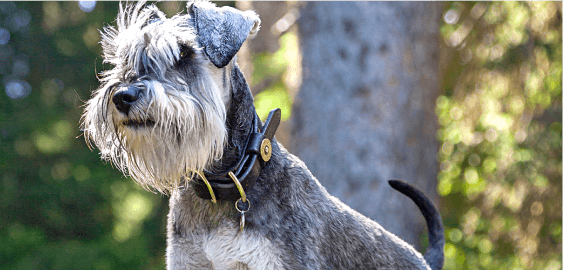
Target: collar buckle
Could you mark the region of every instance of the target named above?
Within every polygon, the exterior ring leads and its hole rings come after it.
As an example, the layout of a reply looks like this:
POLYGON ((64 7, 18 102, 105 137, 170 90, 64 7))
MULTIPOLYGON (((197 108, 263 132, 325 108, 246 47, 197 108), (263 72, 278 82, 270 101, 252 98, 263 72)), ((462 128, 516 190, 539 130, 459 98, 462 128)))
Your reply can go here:
POLYGON ((196 174, 190 182, 196 193, 202 199, 214 200, 214 196, 216 200, 227 201, 235 201, 240 198, 247 198, 244 190, 248 190, 253 186, 261 171, 263 165, 270 160, 273 151, 272 142, 275 133, 279 125, 281 117, 281 111, 278 107, 270 112, 262 128, 262 132, 259 131, 258 123, 259 119, 257 115, 254 116, 252 132, 249 136, 248 141, 236 167, 222 174, 214 174, 208 173, 196 174), (208 174, 207 180, 203 174, 208 174))

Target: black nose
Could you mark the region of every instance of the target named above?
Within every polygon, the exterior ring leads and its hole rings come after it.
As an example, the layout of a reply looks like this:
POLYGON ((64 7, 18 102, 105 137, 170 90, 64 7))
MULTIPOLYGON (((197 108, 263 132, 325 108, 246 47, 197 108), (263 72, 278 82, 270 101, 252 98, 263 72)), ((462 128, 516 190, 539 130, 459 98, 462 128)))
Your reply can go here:
POLYGON ((118 90, 113 96, 112 100, 118 110, 119 111, 125 114, 128 114, 131 105, 135 103, 139 96, 140 91, 140 87, 130 86, 129 87, 118 90))

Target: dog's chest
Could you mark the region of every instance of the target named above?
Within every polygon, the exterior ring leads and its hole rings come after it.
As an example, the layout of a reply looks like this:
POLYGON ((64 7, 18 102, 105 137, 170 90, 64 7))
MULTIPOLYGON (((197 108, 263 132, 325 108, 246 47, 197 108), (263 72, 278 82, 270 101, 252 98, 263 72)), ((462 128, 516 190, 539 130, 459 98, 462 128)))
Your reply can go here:
POLYGON ((214 269, 283 269, 280 257, 281 253, 278 247, 268 239, 250 231, 239 232, 239 228, 228 227, 223 227, 213 230, 202 238, 202 249, 206 256, 212 263, 214 269))

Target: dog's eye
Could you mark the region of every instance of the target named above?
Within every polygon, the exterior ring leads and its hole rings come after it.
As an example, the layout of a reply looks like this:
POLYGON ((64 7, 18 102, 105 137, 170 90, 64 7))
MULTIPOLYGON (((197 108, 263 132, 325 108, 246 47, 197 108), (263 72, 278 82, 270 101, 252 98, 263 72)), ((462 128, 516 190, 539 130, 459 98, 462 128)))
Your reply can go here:
POLYGON ((185 59, 189 58, 193 53, 193 50, 191 48, 187 47, 183 47, 181 50, 180 55, 180 59, 184 60, 185 59))

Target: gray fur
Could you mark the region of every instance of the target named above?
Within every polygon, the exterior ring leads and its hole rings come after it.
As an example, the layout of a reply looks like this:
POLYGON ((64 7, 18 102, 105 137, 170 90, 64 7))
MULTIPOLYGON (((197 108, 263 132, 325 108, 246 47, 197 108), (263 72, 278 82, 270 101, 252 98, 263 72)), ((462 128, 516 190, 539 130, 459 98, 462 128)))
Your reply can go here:
MULTIPOLYGON (((100 149, 104 158, 112 161, 118 168, 144 186, 171 194, 168 220, 166 260, 168 269, 430 269, 424 257, 411 246, 327 193, 301 160, 287 152, 274 138, 272 142, 273 153, 269 162, 265 163, 255 185, 245 192, 252 206, 246 214, 245 231, 239 229, 240 214, 235 210, 234 202, 220 201, 216 204, 198 197, 187 181, 195 170, 224 171, 236 162, 238 149, 244 147, 255 111, 250 90, 233 56, 247 36, 256 30, 259 20, 253 12, 241 12, 231 8, 217 8, 211 3, 194 3, 187 5, 191 13, 167 19, 153 5, 145 8, 142 2, 121 10, 117 20, 118 28, 107 28, 102 38, 105 60, 116 67, 104 74, 99 88, 88 102, 82 120, 85 137, 100 149), (115 101, 113 97, 128 90, 134 98, 115 101), (189 59, 182 59, 181 53, 187 47, 191 48, 189 59), (141 122, 132 126, 130 121, 141 122)), ((427 259, 433 260, 443 253, 443 243, 434 246, 427 259)))
POLYGON ((210 59, 217 67, 221 68, 227 65, 238 51, 249 35, 252 35, 258 31, 260 22, 257 14, 252 11, 247 11, 243 12, 229 7, 218 8, 213 4, 209 2, 200 2, 188 5, 188 9, 193 15, 195 23, 195 27, 198 33, 198 39, 201 44, 206 44, 205 50, 210 59))

